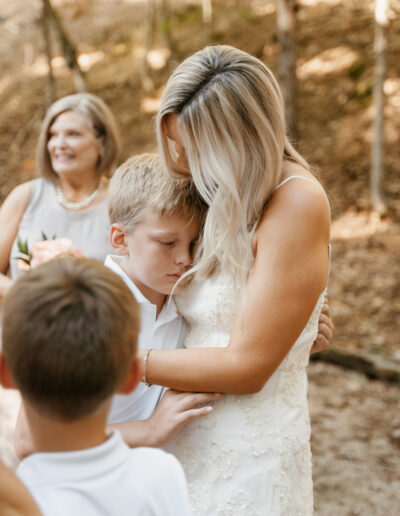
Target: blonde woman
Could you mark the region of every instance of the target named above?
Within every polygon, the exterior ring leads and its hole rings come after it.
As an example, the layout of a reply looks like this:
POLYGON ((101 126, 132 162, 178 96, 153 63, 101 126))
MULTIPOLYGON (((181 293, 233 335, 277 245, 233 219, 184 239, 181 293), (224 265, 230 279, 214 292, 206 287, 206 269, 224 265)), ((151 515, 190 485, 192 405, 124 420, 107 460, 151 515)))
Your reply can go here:
POLYGON ((313 509, 309 419, 307 403, 307 366, 311 347, 316 336, 329 268, 329 246, 330 212, 325 192, 311 173, 306 162, 295 150, 286 136, 282 95, 274 76, 262 62, 248 54, 228 46, 208 47, 185 60, 171 76, 164 93, 157 121, 157 131, 160 150, 171 173, 191 176, 199 192, 209 206, 193 272, 194 278, 178 301, 179 307, 191 326, 184 350, 148 352, 145 357, 145 381, 184 391, 206 391, 227 393, 207 419, 190 423, 170 448, 182 462, 188 478, 195 515, 310 515, 313 509))
POLYGON ((107 197, 108 180, 116 164, 119 150, 119 136, 115 119, 107 105, 99 97, 86 93, 81 93, 64 97, 55 102, 48 110, 42 124, 37 147, 37 170, 41 177, 17 186, 4 201, 0 211, 0 225, 3 229, 0 236, 0 299, 4 296, 14 279, 20 275, 17 257, 21 254, 18 247, 18 237, 31 248, 33 242, 41 240, 43 232, 49 239, 54 236, 68 238, 88 256, 102 261, 111 250, 108 240, 109 223, 107 197), (10 277, 5 275, 10 268, 10 277))

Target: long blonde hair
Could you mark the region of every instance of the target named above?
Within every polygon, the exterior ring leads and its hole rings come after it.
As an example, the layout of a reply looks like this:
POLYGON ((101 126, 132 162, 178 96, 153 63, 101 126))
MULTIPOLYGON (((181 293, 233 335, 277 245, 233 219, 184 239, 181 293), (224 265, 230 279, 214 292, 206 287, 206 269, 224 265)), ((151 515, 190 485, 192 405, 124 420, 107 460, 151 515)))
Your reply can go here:
POLYGON ((209 206, 202 241, 198 251, 197 262, 193 270, 201 277, 207 277, 218 268, 232 274, 240 286, 245 282, 253 260, 252 249, 252 239, 255 227, 271 194, 281 179, 283 160, 293 160, 308 169, 307 163, 293 147, 287 138, 284 114, 284 104, 280 88, 271 71, 258 59, 231 46, 208 46, 180 64, 170 78, 161 100, 161 105, 157 118, 157 135, 160 152, 170 173, 180 173, 167 142, 166 119, 169 114, 178 115, 178 128, 183 141, 189 166, 196 188, 209 206))

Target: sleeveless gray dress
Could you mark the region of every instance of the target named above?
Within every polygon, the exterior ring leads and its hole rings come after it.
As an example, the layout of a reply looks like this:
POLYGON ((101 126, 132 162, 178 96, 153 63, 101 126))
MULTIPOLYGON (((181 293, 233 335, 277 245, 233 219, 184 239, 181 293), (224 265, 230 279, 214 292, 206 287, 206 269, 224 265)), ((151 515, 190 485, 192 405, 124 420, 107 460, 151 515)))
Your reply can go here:
MULTIPOLYGON (((67 210, 57 203, 54 184, 43 178, 39 178, 32 181, 30 201, 19 225, 18 234, 23 241, 28 240, 28 246, 31 247, 33 242, 42 239, 42 231, 49 238, 55 237, 60 238, 69 238, 75 246, 79 247, 87 256, 103 262, 107 254, 112 254, 112 249, 109 243, 109 236, 110 222, 108 214, 108 200, 107 196, 98 204, 94 208, 84 212, 75 212, 67 210)), ((22 274, 18 267, 18 252, 17 237, 13 243, 10 255, 10 275, 13 280, 22 274)))

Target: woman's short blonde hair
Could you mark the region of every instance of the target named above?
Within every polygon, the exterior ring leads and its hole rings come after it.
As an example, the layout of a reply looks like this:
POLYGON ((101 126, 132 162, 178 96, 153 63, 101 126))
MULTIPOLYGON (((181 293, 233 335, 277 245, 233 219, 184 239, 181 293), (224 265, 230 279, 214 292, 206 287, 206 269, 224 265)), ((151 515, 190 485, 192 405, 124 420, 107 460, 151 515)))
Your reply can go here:
POLYGON ((58 100, 50 106, 42 123, 37 146, 36 158, 38 171, 41 175, 54 182, 57 176, 52 167, 50 157, 47 148, 50 128, 58 116, 65 112, 71 111, 80 113, 86 118, 98 137, 101 137, 103 141, 103 150, 99 158, 97 170, 99 176, 103 174, 110 177, 116 165, 120 148, 120 142, 119 133, 116 121, 111 111, 102 99, 90 93, 79 93, 64 97, 58 100))
POLYGON ((197 191, 192 181, 187 178, 173 178, 166 171, 159 156, 155 154, 146 153, 132 157, 118 167, 110 182, 108 194, 109 206, 109 214, 111 223, 119 223, 127 233, 132 232, 143 219, 148 209, 158 215, 171 215, 178 214, 190 219, 203 221, 207 208, 197 191))
POLYGON ((178 115, 178 126, 193 180, 200 194, 209 206, 204 226, 203 238, 199 250, 199 259, 193 270, 201 276, 208 276, 218 267, 233 274, 241 285, 245 281, 253 260, 252 249, 253 232, 269 198, 282 177, 283 160, 291 160, 308 169, 307 163, 296 151, 287 138, 285 122, 283 97, 277 81, 267 66, 258 59, 233 47, 220 45, 207 47, 188 58, 180 64, 170 78, 163 94, 156 124, 158 142, 161 155, 168 170, 176 175, 181 172, 174 159, 173 147, 169 145, 166 125, 168 114, 178 115))

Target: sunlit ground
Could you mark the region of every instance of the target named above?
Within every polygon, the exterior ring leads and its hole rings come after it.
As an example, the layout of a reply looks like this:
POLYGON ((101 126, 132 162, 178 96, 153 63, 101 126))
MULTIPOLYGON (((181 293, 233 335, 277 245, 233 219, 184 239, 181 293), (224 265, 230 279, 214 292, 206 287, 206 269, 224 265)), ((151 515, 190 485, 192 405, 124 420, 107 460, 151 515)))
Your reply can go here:
POLYGON ((322 77, 334 73, 342 72, 350 67, 357 62, 359 58, 359 54, 350 47, 343 45, 323 51, 316 56, 308 60, 300 58, 298 62, 297 74, 300 80, 308 79, 313 76, 322 77))
POLYGON ((381 218, 378 213, 366 211, 364 212, 356 212, 351 210, 346 212, 338 218, 332 222, 331 231, 331 237, 332 241, 341 241, 353 239, 368 238, 378 233, 383 233, 388 230, 390 223, 389 221, 381 218))

